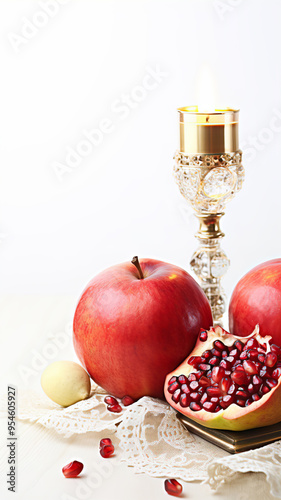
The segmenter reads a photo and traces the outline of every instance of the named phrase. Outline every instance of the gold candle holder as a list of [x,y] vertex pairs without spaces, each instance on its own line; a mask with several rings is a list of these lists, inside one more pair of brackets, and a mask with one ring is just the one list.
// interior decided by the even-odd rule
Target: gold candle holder
[[230,262],[220,246],[220,240],[224,235],[220,228],[220,219],[224,213],[225,204],[232,199],[241,188],[244,178],[244,169],[242,165],[242,153],[239,149],[238,122],[239,116],[239,110],[229,109],[217,109],[210,113],[198,111],[198,106],[178,108],[180,120],[180,148],[175,155],[174,176],[182,195],[195,210],[195,214],[199,220],[199,230],[195,235],[201,244],[192,256],[190,264],[192,269],[199,278],[201,286],[209,300],[213,315],[214,323],[220,323],[226,308],[226,298],[221,283],[221,279],[228,269]]

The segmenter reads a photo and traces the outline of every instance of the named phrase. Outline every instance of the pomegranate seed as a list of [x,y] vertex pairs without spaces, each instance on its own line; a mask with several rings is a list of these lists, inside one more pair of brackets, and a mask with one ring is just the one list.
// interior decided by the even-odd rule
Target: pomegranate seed
[[224,358],[228,356],[228,351],[224,350],[223,352],[222,350],[222,358]]
[[265,357],[265,355],[263,354],[259,354],[258,356],[258,360],[262,363],[264,363]]
[[245,371],[242,364],[238,364],[236,367],[236,370],[239,371]]
[[230,376],[231,374],[231,370],[226,370],[225,373],[226,376]]
[[211,402],[206,401],[203,405],[203,409],[204,409],[210,412],[214,412],[215,409],[217,405],[215,404],[217,403]]
[[194,374],[196,373],[192,373],[188,376],[188,380],[189,382],[194,381],[198,380],[197,379],[196,375]]
[[[231,364],[225,357],[220,363],[220,367],[221,367],[225,370],[230,370],[231,368]],[[234,358],[233,359],[234,361]]]
[[108,458],[113,455],[114,451],[114,447],[112,443],[111,445],[107,445],[100,448],[100,453],[103,458]]
[[251,382],[248,386],[248,388],[247,388],[249,393],[252,394],[254,393],[256,389],[255,388],[253,384]]
[[227,392],[230,396],[231,395],[235,394],[236,390],[236,384],[234,383],[232,383]]
[[248,350],[247,351],[247,355],[248,359],[252,360],[256,360],[258,359],[258,355],[259,355],[258,351],[254,349],[250,349]]
[[211,381],[206,377],[205,376],[201,376],[201,378],[199,380],[199,385],[203,387],[207,387],[211,385]]
[[244,367],[245,372],[251,375],[257,374],[258,372],[257,368],[254,362],[249,360],[244,360],[243,365],[243,369]]
[[183,393],[182,395],[181,393],[180,400],[180,405],[185,408],[186,407],[189,405],[190,401],[190,399],[188,395]]
[[258,401],[260,398],[261,397],[257,394],[252,394],[252,396],[251,396],[253,401]]
[[281,348],[275,344],[273,344],[269,347],[271,347],[271,351],[277,355],[279,359],[280,356],[281,358]]
[[241,352],[243,349],[244,345],[240,340],[236,340],[234,343],[235,348],[239,350]]
[[183,384],[181,387],[181,391],[186,394],[188,395],[188,393],[189,395],[191,391],[187,384]]
[[249,394],[243,387],[239,387],[236,393],[236,395],[240,400],[240,398],[243,399],[247,399],[249,398]]
[[212,370],[210,370],[206,373],[206,377],[211,378],[211,376]]
[[275,379],[269,378],[267,380],[266,378],[266,383],[268,386],[269,387],[272,389],[272,388],[276,387],[277,383],[278,383]]
[[248,379],[247,375],[245,371],[238,371],[236,368],[233,373],[232,371],[231,377],[232,381],[238,384],[239,385],[245,385],[248,383]]
[[220,392],[224,395],[226,395],[228,393],[231,386],[231,379],[228,377],[224,377],[220,382],[219,386],[220,390]]
[[265,356],[266,352],[266,349],[259,347],[257,349],[258,353],[264,354]]
[[200,364],[199,364],[198,368],[200,369],[198,370],[207,371],[211,368],[211,365],[210,364],[202,363]]
[[219,383],[222,378],[223,378],[225,374],[225,370],[220,366],[215,366],[212,370],[212,374],[211,376],[214,382]]
[[68,478],[74,478],[78,476],[82,471],[84,466],[83,465],[81,462],[77,461],[74,461],[70,463],[62,468],[62,471],[65,477]]
[[181,392],[181,391],[182,390],[178,389],[173,393],[172,398],[172,400],[176,403],[178,403],[180,398]]
[[190,395],[190,399],[194,402],[198,403],[199,402],[201,398],[201,394],[198,392],[192,392]]
[[171,394],[172,394],[180,387],[178,382],[175,382],[171,384],[168,388],[168,392]]
[[225,395],[222,399],[221,403],[220,401],[220,406],[224,409],[225,409],[231,404],[234,402],[234,396],[232,395]]
[[100,448],[101,448],[108,445],[112,445],[112,442],[110,438],[103,438],[102,440],[101,438],[100,444]]
[[111,396],[107,396],[104,398],[104,402],[108,405],[118,405],[118,401],[116,400],[117,399]]
[[202,405],[208,400],[208,396],[207,393],[204,393],[200,400],[200,404]]
[[248,350],[250,348],[255,348],[259,347],[259,343],[258,342],[255,338],[252,338],[248,340],[246,344]]
[[281,373],[281,367],[277,367],[279,368],[275,368],[272,373],[272,378],[277,379],[280,377]]
[[207,351],[204,351],[201,357],[206,360],[209,360],[211,358],[212,354],[210,350],[205,350]]
[[243,399],[237,399],[236,402],[236,404],[242,407],[246,407],[245,406],[246,401]]
[[186,376],[184,375],[180,375],[178,378],[178,382],[183,385],[183,384],[187,384],[188,380]]
[[201,342],[205,342],[207,340],[208,336],[207,331],[204,331],[204,330],[200,332],[199,337],[199,338]]
[[109,411],[116,413],[120,413],[122,411],[122,407],[118,404],[113,404],[115,405],[111,404],[113,405],[108,405],[107,408]]
[[247,351],[242,351],[240,355],[240,359],[243,360],[247,359],[248,357]]
[[256,387],[254,386],[258,387],[256,386],[260,387],[262,383],[262,381],[261,377],[260,377],[256,375],[254,375],[252,379],[253,386]]
[[217,350],[223,351],[225,349],[225,345],[219,340],[218,339],[214,341],[213,344],[214,348],[219,349]]
[[240,354],[239,350],[237,349],[232,349],[229,354],[229,356],[232,356],[236,361],[239,358]]
[[263,395],[269,392],[270,392],[271,389],[266,385],[264,385],[266,384],[262,385],[259,391],[260,394]]
[[219,350],[215,348],[214,347],[211,351],[212,355],[217,357],[221,358],[221,350]]
[[210,401],[216,403],[216,405],[219,401],[219,398],[217,397],[211,397]]
[[134,403],[135,402],[134,399],[129,396],[124,396],[121,400],[121,401],[124,406],[128,406]]
[[165,490],[169,495],[176,496],[180,496],[183,490],[182,485],[175,479],[167,479],[164,484]]
[[189,408],[193,411],[197,411],[201,410],[201,406],[197,403],[195,402],[191,402]]
[[201,377],[203,375],[204,371],[200,370],[196,372],[195,371],[196,380],[198,381]]
[[265,360],[265,364],[266,366],[271,368],[274,367],[277,362],[277,354],[273,353],[274,352],[270,352],[266,355]]
[[199,383],[196,381],[192,381],[190,384],[190,389],[194,391],[195,390],[199,387]]
[[267,377],[271,377],[272,369],[268,367],[266,365],[262,366],[262,367],[260,371],[260,373],[259,373],[262,378]]
[[202,361],[201,357],[199,356],[191,356],[188,361],[188,364],[196,368],[197,368],[197,367]]
[[220,358],[216,356],[212,357],[209,361],[209,364],[212,366],[217,366],[219,364],[220,360]]
[[221,392],[219,388],[220,387],[210,386],[212,387],[207,387],[206,392],[207,393],[209,397],[219,397],[221,396]]
[[174,376],[168,381],[168,385],[170,385],[177,381],[177,377],[175,376]]

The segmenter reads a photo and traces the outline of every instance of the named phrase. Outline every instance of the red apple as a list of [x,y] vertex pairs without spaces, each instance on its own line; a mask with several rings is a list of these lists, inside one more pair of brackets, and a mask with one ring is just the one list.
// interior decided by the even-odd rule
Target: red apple
[[136,399],[146,395],[163,398],[164,381],[166,374],[175,368],[184,360],[194,347],[200,328],[208,329],[212,322],[212,314],[207,298],[199,286],[189,274],[179,267],[152,259],[143,259],[139,262],[135,257],[133,261],[110,267],[93,278],[84,291],[77,306],[74,319],[74,346],[79,359],[94,381],[110,394],[121,398],[126,395]]
[[281,259],[275,259],[258,265],[241,278],[234,290],[230,301],[229,312],[229,328],[232,334],[242,336],[247,336],[252,332],[256,324],[259,324],[261,336],[271,335],[274,343],[281,346]]

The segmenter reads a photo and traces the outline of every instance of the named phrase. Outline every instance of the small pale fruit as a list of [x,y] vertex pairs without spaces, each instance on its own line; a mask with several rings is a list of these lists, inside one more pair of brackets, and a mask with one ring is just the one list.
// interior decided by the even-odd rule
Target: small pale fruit
[[79,401],[86,399],[90,394],[91,385],[88,373],[77,363],[70,361],[57,361],[50,364],[44,371],[41,378],[41,385],[44,391],[49,398],[58,404],[64,407],[67,407]]

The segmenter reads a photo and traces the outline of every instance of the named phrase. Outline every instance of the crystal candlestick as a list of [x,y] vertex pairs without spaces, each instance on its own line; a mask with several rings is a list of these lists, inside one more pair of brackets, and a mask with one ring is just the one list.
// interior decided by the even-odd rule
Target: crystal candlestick
[[244,169],[242,165],[242,153],[239,149],[238,128],[238,119],[239,111],[231,109],[217,110],[210,113],[199,112],[197,107],[179,108],[180,124],[180,150],[176,152],[175,157],[174,176],[182,195],[194,209],[199,222],[199,230],[195,235],[200,244],[191,259],[190,266],[200,280],[200,284],[210,303],[213,315],[214,323],[220,323],[226,308],[226,298],[221,283],[221,279],[228,269],[230,262],[220,245],[220,240],[224,235],[220,228],[220,220],[224,212],[225,204],[232,199],[241,188],[244,178]]

